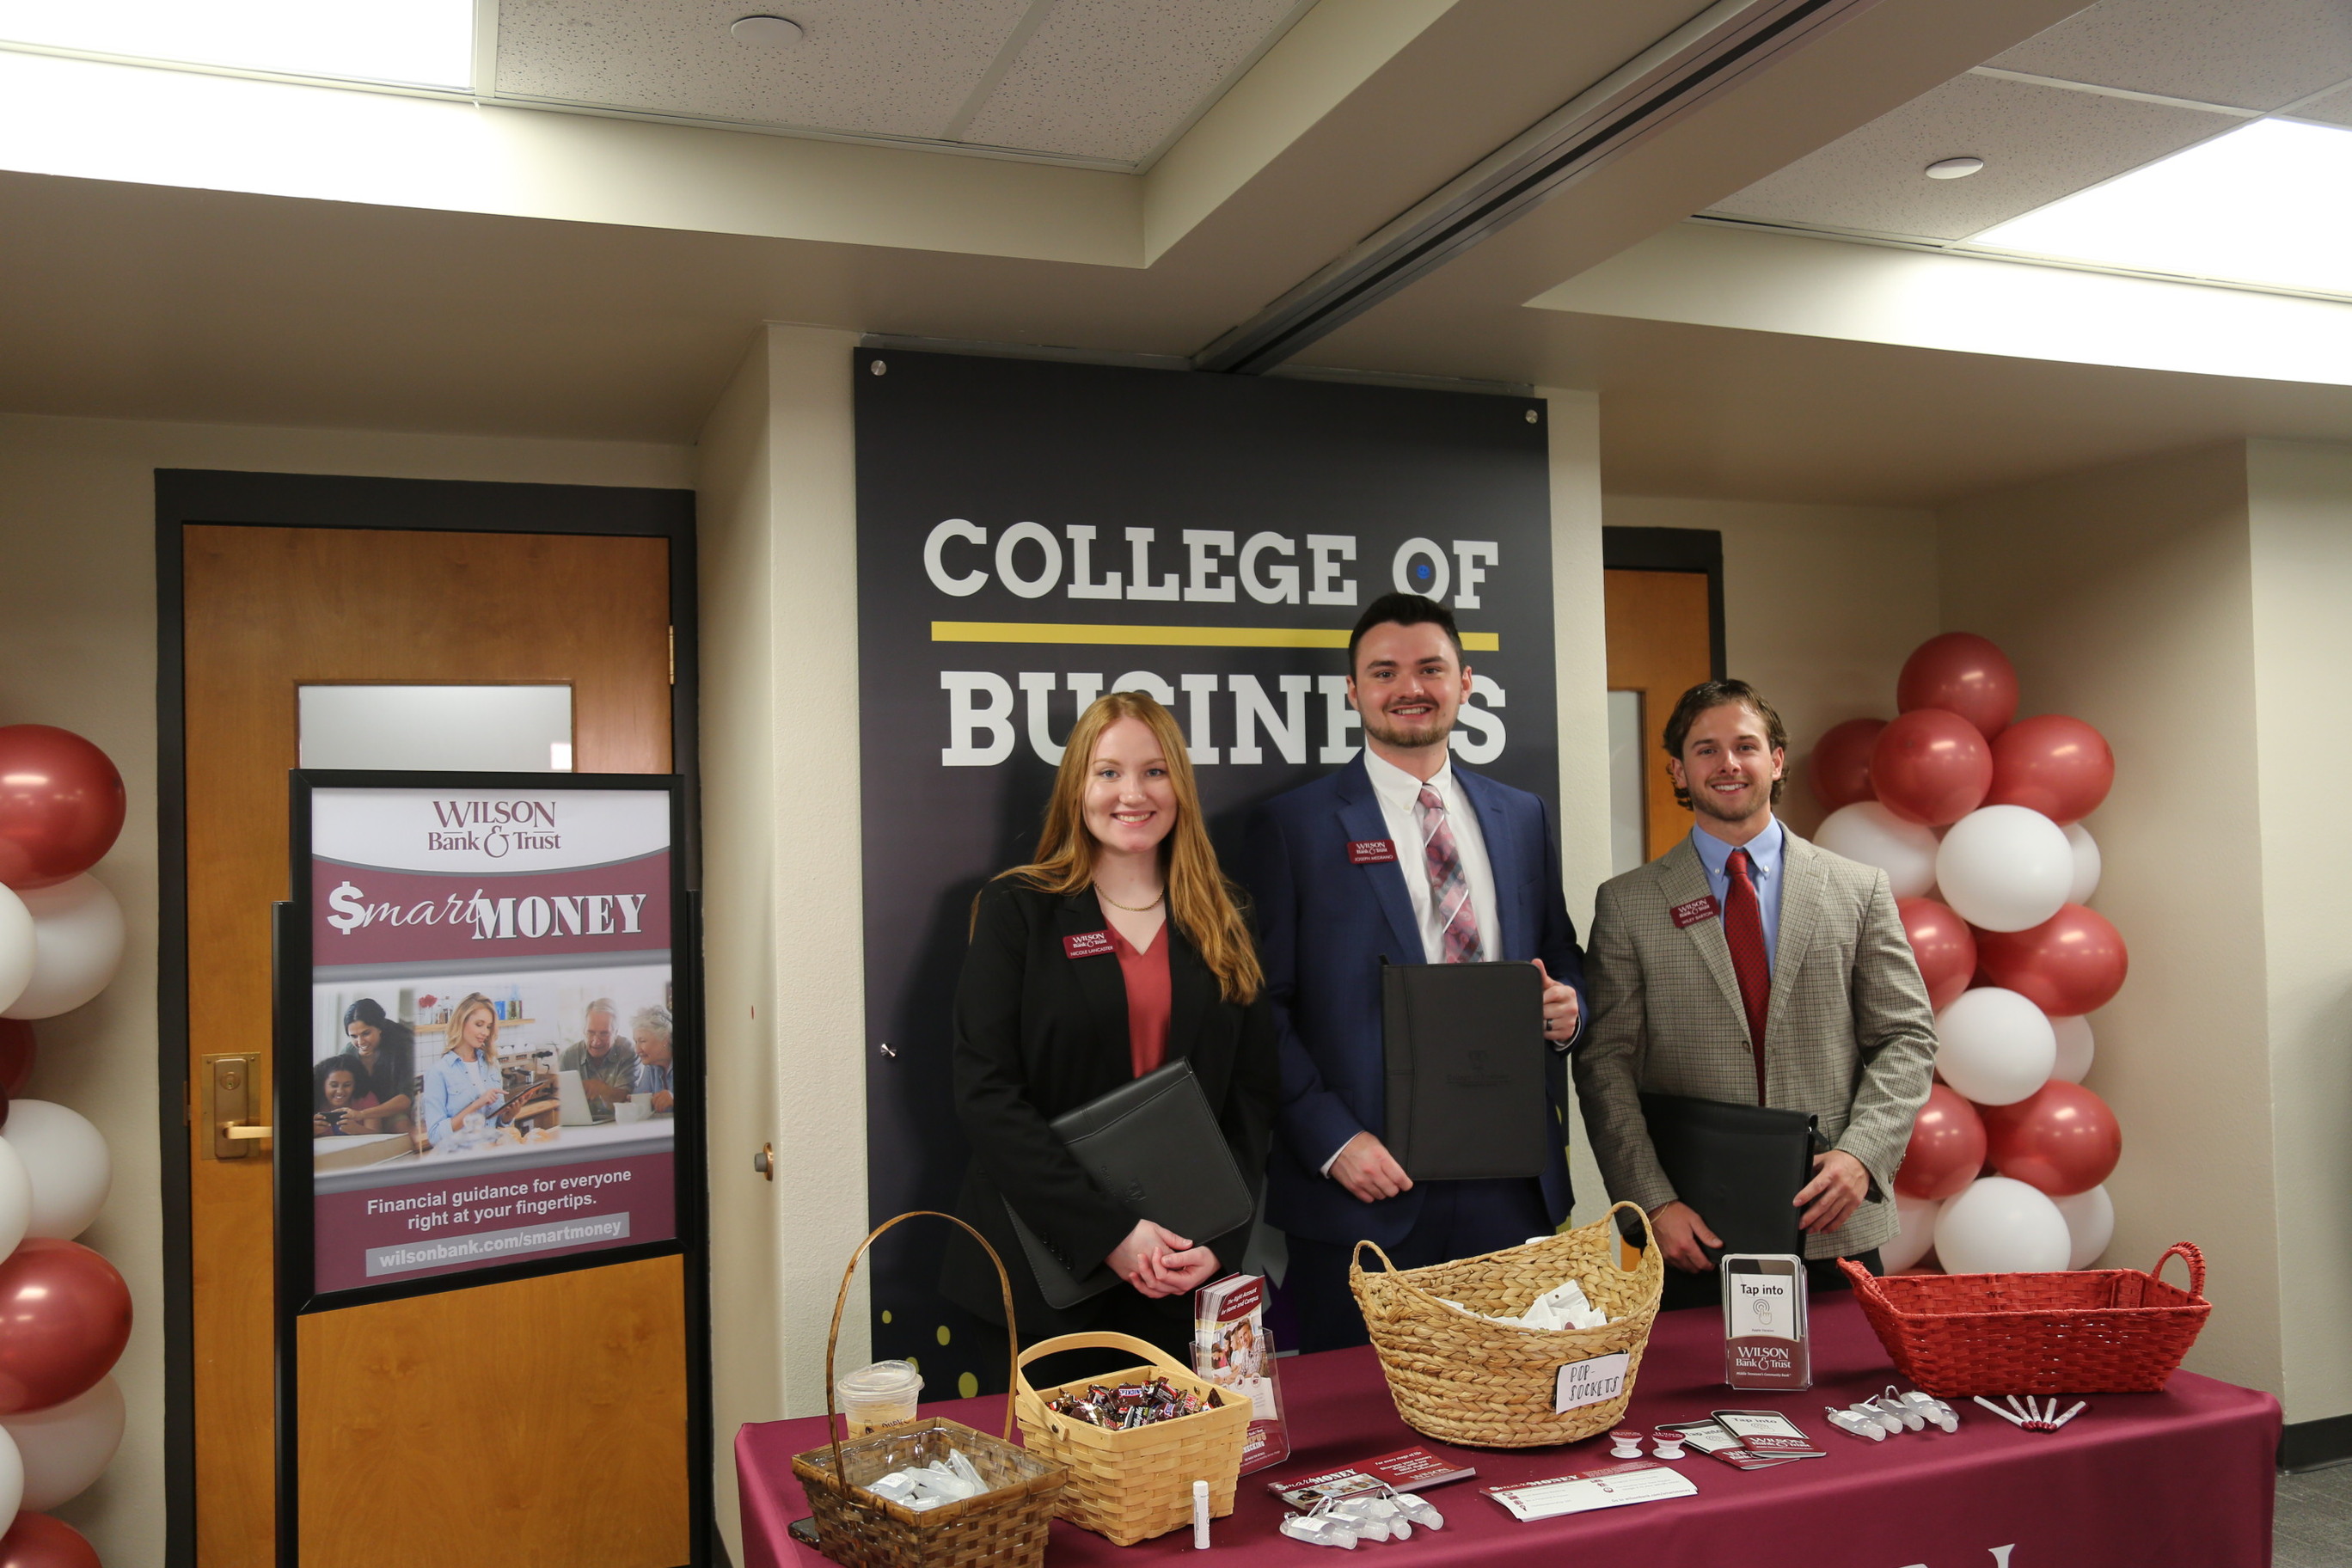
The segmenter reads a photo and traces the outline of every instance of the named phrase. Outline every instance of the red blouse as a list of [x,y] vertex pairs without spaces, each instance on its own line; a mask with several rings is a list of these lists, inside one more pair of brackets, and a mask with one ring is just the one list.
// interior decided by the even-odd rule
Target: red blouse
[[1169,938],[1165,922],[1147,951],[1135,948],[1116,928],[1108,926],[1121,968],[1126,991],[1131,1065],[1134,1076],[1140,1077],[1164,1064],[1171,1006],[1171,984],[1168,960]]

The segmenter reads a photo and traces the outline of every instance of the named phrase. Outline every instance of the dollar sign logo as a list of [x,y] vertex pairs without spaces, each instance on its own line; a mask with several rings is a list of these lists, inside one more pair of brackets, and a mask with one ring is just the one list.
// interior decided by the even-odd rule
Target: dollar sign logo
[[345,880],[330,894],[328,900],[330,907],[337,912],[327,917],[328,922],[344,935],[366,923],[369,917],[362,902],[362,889]]

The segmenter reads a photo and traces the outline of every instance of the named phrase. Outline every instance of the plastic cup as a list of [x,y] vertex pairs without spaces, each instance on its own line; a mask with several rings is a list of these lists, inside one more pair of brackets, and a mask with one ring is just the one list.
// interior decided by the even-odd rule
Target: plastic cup
[[878,1362],[836,1380],[835,1396],[846,1420],[848,1436],[855,1438],[884,1426],[914,1420],[923,1381],[918,1370],[905,1360]]

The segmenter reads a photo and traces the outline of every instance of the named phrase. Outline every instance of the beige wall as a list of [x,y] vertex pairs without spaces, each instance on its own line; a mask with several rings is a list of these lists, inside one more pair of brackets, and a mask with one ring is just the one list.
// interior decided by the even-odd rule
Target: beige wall
[[1935,517],[1927,511],[1900,509],[1612,495],[1602,502],[1609,525],[1717,530],[1724,540],[1726,666],[1730,676],[1753,682],[1775,704],[1789,731],[1789,783],[1781,813],[1800,834],[1812,833],[1823,815],[1804,781],[1812,746],[1823,731],[1850,718],[1894,716],[1894,679],[1908,652],[1938,630]]
[[[2283,1385],[2280,1243],[2271,1053],[2263,1048],[2271,1006],[2258,767],[2256,602],[2250,560],[2246,456],[2237,446],[2125,465],[1975,499],[1941,513],[1939,545],[1944,624],[1991,637],[2020,669],[2023,712],[2069,712],[2099,727],[2117,756],[2117,785],[2086,825],[2102,847],[2105,871],[2095,905],[2119,928],[2136,961],[2121,994],[2092,1018],[2098,1051],[2088,1083],[2114,1107],[2124,1131],[2124,1157],[2109,1184],[2118,1215],[2111,1262],[2146,1268],[2174,1240],[2192,1239],[2207,1251],[2215,1312],[2187,1364],[2210,1374],[2277,1392]],[[2340,1337],[2340,1306],[2312,1327]]]
[[[2352,1414],[2352,1351],[2344,1331],[2352,1286],[2352,948],[2343,941],[2343,904],[2352,860],[2330,810],[2335,781],[2352,775],[2352,736],[2341,724],[2343,671],[2352,668],[2352,623],[2342,604],[2352,577],[2352,448],[2258,441],[2247,452],[2259,757],[2263,934],[2268,964],[2268,1062],[2273,1139],[2269,1173],[2275,1184],[2283,1394],[2290,1422]],[[2212,1031],[2210,1051],[2227,1059],[2259,1055],[2260,1034],[2243,1027]]]
[[112,1564],[159,1562],[163,1550],[162,1223],[156,1062],[156,644],[152,469],[166,467],[673,487],[691,483],[691,452],[678,447],[0,416],[0,723],[38,721],[78,731],[106,750],[124,775],[130,796],[129,818],[117,846],[95,871],[124,904],[131,934],[118,979],[83,1009],[36,1026],[40,1055],[30,1094],[69,1105],[98,1124],[114,1163],[111,1198],[84,1242],[109,1257],[131,1286],[134,1336],[116,1372],[129,1403],[129,1426],[120,1456],[94,1489],[60,1510]]

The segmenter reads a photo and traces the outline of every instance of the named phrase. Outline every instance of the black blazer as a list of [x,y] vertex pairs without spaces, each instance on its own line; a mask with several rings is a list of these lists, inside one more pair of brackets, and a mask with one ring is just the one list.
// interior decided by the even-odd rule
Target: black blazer
[[[955,998],[953,1073],[957,1111],[973,1154],[955,1212],[986,1237],[1007,1265],[1024,1342],[1087,1329],[1111,1311],[1146,1305],[1126,1284],[1064,1312],[1045,1304],[1004,1210],[1007,1198],[1049,1248],[1077,1272],[1107,1257],[1140,1217],[1092,1183],[1048,1126],[1049,1121],[1132,1079],[1123,970],[1114,953],[1071,959],[1063,939],[1108,928],[1092,889],[1063,898],[1002,879],[983,889]],[[1260,1189],[1279,1087],[1278,1054],[1269,1004],[1263,994],[1246,1007],[1223,1001],[1215,977],[1171,919],[1159,940],[1168,941],[1171,1001],[1166,1059],[1189,1058],[1234,1158],[1254,1193]],[[978,1247],[958,1231],[950,1243],[940,1283],[948,1297],[989,1322],[1001,1321],[1003,1310],[995,1272]],[[1240,1266],[1247,1226],[1223,1237],[1188,1238],[1214,1249],[1222,1273]],[[1189,1299],[1180,1296],[1147,1304],[1171,1316],[1189,1317]]]

